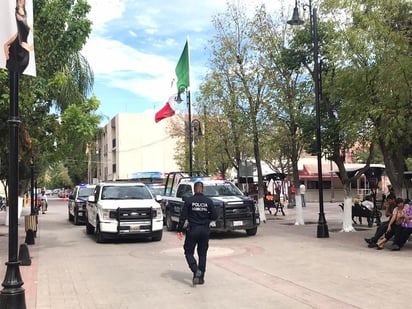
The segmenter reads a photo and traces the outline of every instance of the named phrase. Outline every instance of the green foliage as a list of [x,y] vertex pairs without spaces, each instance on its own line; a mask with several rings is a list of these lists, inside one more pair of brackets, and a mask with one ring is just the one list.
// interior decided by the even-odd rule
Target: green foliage
[[46,174],[46,179],[44,183],[44,187],[49,188],[74,188],[72,187],[78,183],[73,181],[69,176],[67,167],[66,167],[62,164],[57,164],[54,166],[50,167]]
[[[263,6],[257,7],[253,17],[248,17],[242,7],[229,5],[227,11],[212,18],[217,34],[208,44],[211,51],[210,70],[202,85],[197,107],[200,115],[205,115],[204,123],[208,128],[210,151],[204,155],[214,162],[230,162],[234,167],[242,159],[262,154],[262,159],[272,162],[291,162],[295,166],[303,147],[309,153],[317,151],[316,143],[313,86],[313,41],[309,21],[303,27],[289,28],[280,25],[268,14]],[[412,129],[408,122],[411,118],[412,42],[412,30],[411,3],[407,1],[357,1],[323,0],[319,7],[318,32],[320,67],[322,78],[321,115],[322,154],[343,167],[348,149],[358,149],[352,158],[362,162],[385,162],[388,170],[400,176],[410,156]],[[375,144],[380,145],[381,150],[373,150]],[[215,153],[225,154],[226,158],[220,157]],[[285,34],[289,41],[284,41]],[[396,182],[395,176],[390,180]]]
[[[88,37],[91,30],[91,21],[87,19],[87,14],[90,10],[90,6],[85,0],[35,0],[34,5],[34,40],[37,74],[35,78],[23,75],[20,79],[19,99],[20,127],[19,140],[20,186],[23,191],[30,176],[30,160],[33,159],[36,170],[36,178],[43,182],[46,181],[45,174],[48,169],[53,167],[56,162],[63,162],[67,165],[71,162],[87,162],[85,150],[87,144],[93,141],[99,122],[99,117],[93,114],[100,104],[96,98],[87,98],[93,86],[93,74],[89,65],[80,52]],[[3,180],[8,174],[8,128],[7,124],[9,83],[7,71],[0,71],[0,110],[2,117],[0,125],[0,175]],[[69,170],[72,177],[75,181],[86,178],[84,165],[70,164],[76,167]],[[67,180],[61,181],[68,185],[71,181]]]
[[333,104],[336,121],[335,128],[331,127],[335,133],[328,136],[335,136],[329,145],[333,148],[333,143],[342,142],[342,149],[348,149],[357,143],[366,146],[376,144],[380,146],[389,177],[394,187],[400,190],[402,183],[401,176],[405,167],[405,160],[410,154],[412,129],[408,123],[411,116],[410,108],[412,101],[410,80],[412,76],[411,44],[412,40],[412,19],[411,15],[412,3],[406,1],[396,0],[375,1],[367,0],[361,2],[329,0],[324,2],[329,14],[336,20],[342,19],[342,12],[346,12],[347,23],[335,23],[333,39],[328,45],[329,55],[333,55],[333,60],[330,64],[329,71],[324,74],[326,99],[328,104]]

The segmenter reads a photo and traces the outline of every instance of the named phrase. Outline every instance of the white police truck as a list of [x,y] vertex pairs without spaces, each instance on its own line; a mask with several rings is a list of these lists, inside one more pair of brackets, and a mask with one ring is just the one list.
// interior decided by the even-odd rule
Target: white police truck
[[92,195],[88,197],[86,209],[86,230],[87,234],[96,234],[96,242],[103,242],[107,239],[120,238],[124,237],[131,238],[150,238],[154,241],[159,241],[162,239],[163,227],[163,217],[161,208],[148,189],[145,184],[137,182],[109,182],[97,184],[95,189]]

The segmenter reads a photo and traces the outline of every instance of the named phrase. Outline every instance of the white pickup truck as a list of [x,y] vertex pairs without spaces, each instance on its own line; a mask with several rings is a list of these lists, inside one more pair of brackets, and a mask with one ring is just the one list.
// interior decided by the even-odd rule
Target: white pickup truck
[[162,239],[163,227],[163,217],[161,207],[156,201],[148,189],[143,183],[129,182],[110,182],[97,184],[93,194],[88,197],[86,209],[86,230],[87,234],[95,234],[97,243],[103,242],[108,238],[133,237],[133,238],[144,237],[150,238],[154,241],[159,241]]

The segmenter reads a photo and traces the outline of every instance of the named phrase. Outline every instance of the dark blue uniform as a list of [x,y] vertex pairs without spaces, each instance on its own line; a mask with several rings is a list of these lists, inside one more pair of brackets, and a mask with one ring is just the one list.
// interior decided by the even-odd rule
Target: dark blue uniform
[[[188,220],[189,225],[186,234],[184,246],[185,256],[188,264],[192,272],[195,274],[197,270],[201,270],[203,276],[206,269],[206,258],[207,254],[210,230],[209,226],[210,222],[217,219],[218,215],[211,199],[205,196],[201,193],[196,193],[191,197],[186,199],[180,215],[179,222],[177,229],[178,232],[182,232],[185,221]],[[198,265],[194,256],[194,251],[197,244],[197,251],[199,259]]]

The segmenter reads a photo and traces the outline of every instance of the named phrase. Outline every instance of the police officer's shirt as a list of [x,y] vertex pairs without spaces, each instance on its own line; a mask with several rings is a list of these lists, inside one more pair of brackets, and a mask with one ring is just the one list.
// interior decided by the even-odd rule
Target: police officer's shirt
[[205,196],[201,193],[195,193],[195,195],[186,199],[180,215],[179,222],[177,229],[178,232],[182,232],[185,221],[188,220],[190,226],[202,225],[203,226],[209,226],[210,221],[216,220],[218,216],[217,212],[215,208],[211,199]]

